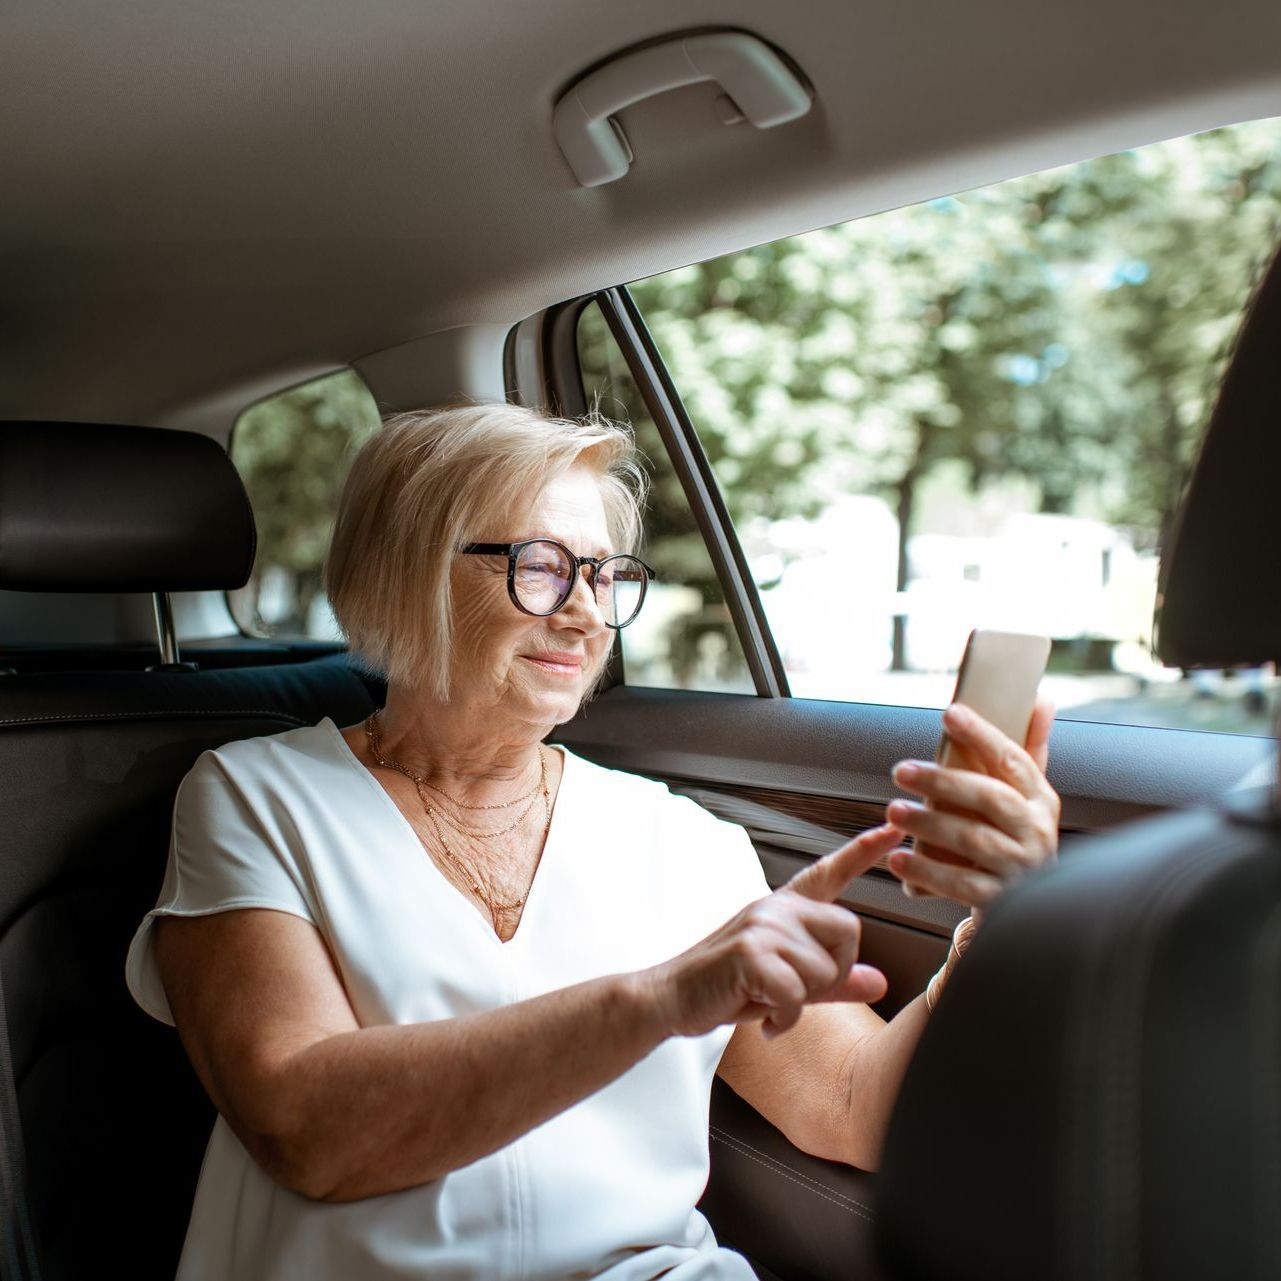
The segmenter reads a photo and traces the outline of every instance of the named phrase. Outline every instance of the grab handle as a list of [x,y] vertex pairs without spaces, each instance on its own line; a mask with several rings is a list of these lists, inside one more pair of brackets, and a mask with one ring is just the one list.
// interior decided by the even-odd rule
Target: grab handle
[[553,108],[554,137],[582,187],[600,186],[627,174],[633,156],[614,114],[649,97],[677,88],[707,81],[718,82],[745,118],[758,128],[770,128],[805,115],[811,108],[811,94],[792,69],[763,40],[743,32],[725,32],[684,37],[623,54],[593,72],[566,91]]

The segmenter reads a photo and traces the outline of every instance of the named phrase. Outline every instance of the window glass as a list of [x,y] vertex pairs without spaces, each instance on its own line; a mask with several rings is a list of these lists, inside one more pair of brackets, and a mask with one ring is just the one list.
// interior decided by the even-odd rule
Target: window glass
[[632,685],[755,693],[741,645],[707,549],[657,429],[598,307],[593,303],[583,312],[578,331],[579,355],[589,404],[595,404],[603,415],[630,423],[651,485],[641,555],[656,572],[639,618],[620,631],[625,682]]
[[380,418],[373,397],[354,371],[346,370],[316,380],[257,403],[240,415],[233,429],[230,454],[245,483],[257,524],[258,548],[252,577],[245,587],[227,594],[232,612],[242,630],[255,635],[338,639],[340,634],[321,586],[322,569],[341,491],[354,450],[379,426]]
[[1186,674],[1160,666],[1151,653],[1157,565],[1241,310],[1281,226],[1281,122],[1266,120],[1150,146],[799,236],[639,282],[631,288],[692,416],[738,524],[795,695],[936,707],[947,703],[966,634],[974,626],[1048,632],[1055,642],[1046,687],[1064,717],[1269,734],[1272,672]]

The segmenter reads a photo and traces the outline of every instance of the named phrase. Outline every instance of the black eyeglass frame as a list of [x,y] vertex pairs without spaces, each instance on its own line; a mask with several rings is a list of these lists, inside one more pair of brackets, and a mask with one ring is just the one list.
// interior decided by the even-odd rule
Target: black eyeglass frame
[[[532,538],[512,543],[471,543],[459,549],[461,554],[474,555],[504,555],[508,557],[507,586],[509,597],[517,609],[528,615],[536,617],[548,617],[562,609],[569,600],[576,586],[581,566],[590,565],[593,571],[592,586],[595,595],[595,584],[602,566],[613,560],[627,559],[640,565],[645,572],[645,577],[641,580],[640,597],[635,610],[627,622],[619,624],[605,621],[605,626],[618,631],[635,620],[643,606],[649,583],[656,576],[653,568],[639,558],[627,553],[615,553],[602,558],[575,555],[569,548],[555,539],[545,538]],[[550,610],[542,613],[528,609],[518,599],[515,580],[518,554],[526,547],[538,543],[548,543],[563,551],[571,564],[571,578],[562,600]]]

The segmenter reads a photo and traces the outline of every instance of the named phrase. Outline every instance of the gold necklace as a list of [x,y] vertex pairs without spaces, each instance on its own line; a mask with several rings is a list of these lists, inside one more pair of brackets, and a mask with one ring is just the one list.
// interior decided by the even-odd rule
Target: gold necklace
[[509,834],[522,824],[532,809],[537,797],[529,801],[519,817],[505,827],[494,829],[481,829],[469,827],[461,823],[438,806],[432,806],[429,802],[424,802],[426,808],[438,819],[442,819],[452,828],[461,835],[479,839],[490,839]]
[[[366,736],[371,753],[381,766],[395,770],[411,779],[443,852],[462,873],[471,887],[482,899],[489,910],[494,931],[501,936],[497,913],[522,907],[529,890],[529,886],[519,899],[509,903],[498,903],[478,872],[456,854],[447,842],[441,829],[438,816],[444,816],[447,821],[454,822],[430,803],[423,790],[426,780],[403,764],[386,757],[381,753],[375,723],[376,712],[366,719],[365,726]],[[544,842],[550,826],[551,810],[546,780],[546,758],[539,746],[540,774],[534,793],[541,791],[545,810],[543,837]],[[526,817],[533,805],[532,799],[519,819],[508,827],[495,832],[476,834],[486,836],[500,835],[514,830]],[[507,808],[524,797],[516,801],[499,805],[466,807],[476,809]],[[462,832],[467,830],[456,824]]]
[[[493,804],[475,805],[462,801],[419,774],[399,763],[389,763],[393,767],[416,783],[429,787],[443,796],[459,809],[474,811],[505,809],[510,808],[524,801],[529,801],[539,793],[543,779],[537,780],[530,791],[507,802]],[[372,745],[378,741],[376,733],[376,724],[379,713],[375,710],[365,722],[366,735]],[[484,831],[475,831],[468,834],[485,835]]]
[[[475,880],[471,886],[482,898],[489,909],[494,930],[501,936],[497,913],[523,908],[530,886],[518,899],[508,903],[499,903],[492,897],[492,891]],[[474,875],[451,848],[446,840],[438,820],[439,812],[428,805],[420,787],[419,795],[443,851],[469,878]],[[543,832],[544,841],[549,828],[551,812],[548,794],[544,788],[543,795],[546,815]]]

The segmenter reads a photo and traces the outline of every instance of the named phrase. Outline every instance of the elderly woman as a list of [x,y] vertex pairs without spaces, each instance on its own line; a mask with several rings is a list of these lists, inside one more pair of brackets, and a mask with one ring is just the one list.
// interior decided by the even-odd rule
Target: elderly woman
[[[327,564],[327,590],[352,647],[388,677],[386,706],[363,723],[339,729],[331,721],[206,751],[179,787],[165,886],[131,946],[126,975],[136,1000],[175,1027],[219,1115],[209,1142],[178,1275],[188,1281],[364,1281],[376,1278],[752,1278],[743,1257],[719,1246],[695,1206],[708,1178],[708,1097],[715,1072],[807,1152],[874,1168],[897,1086],[934,998],[921,995],[888,1024],[867,1008],[886,991],[882,975],[858,961],[859,919],[833,901],[849,880],[883,854],[906,884],[982,906],[1017,872],[1053,856],[1058,802],[1043,776],[1050,712],[1038,708],[1026,751],[975,718],[949,715],[949,732],[989,763],[997,778],[904,763],[898,781],[967,815],[896,802],[886,825],[827,855],[771,894],[746,833],[650,780],[599,767],[543,740],[577,712],[602,671],[615,633],[640,609],[649,570],[637,558],[639,481],[627,432],[608,423],[552,421],[526,409],[492,404],[397,416],[358,453],[346,487]],[[907,831],[942,853],[894,851]]]

